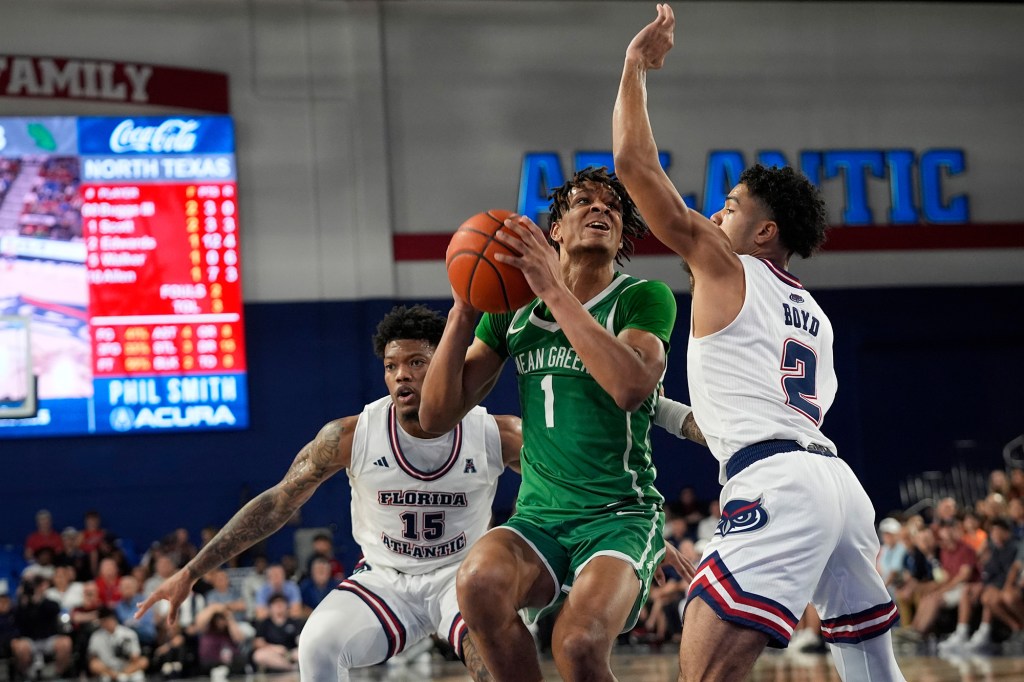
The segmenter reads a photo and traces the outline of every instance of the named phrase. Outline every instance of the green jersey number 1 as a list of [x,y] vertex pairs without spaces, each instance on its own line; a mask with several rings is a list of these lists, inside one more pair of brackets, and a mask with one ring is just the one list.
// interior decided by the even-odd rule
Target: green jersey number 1
[[544,394],[544,404],[546,428],[554,428],[554,403],[553,380],[553,376],[550,373],[541,380],[540,385]]

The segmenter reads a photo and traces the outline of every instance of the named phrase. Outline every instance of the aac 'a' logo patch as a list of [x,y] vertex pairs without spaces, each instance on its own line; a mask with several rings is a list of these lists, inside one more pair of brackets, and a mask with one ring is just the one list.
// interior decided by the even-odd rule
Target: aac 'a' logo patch
[[476,473],[477,471],[474,462],[473,458],[466,458],[465,464],[464,473]]
[[721,518],[717,526],[715,534],[723,536],[733,533],[750,532],[764,527],[769,522],[769,514],[763,506],[763,498],[759,498],[753,501],[738,499],[728,501],[722,511]]

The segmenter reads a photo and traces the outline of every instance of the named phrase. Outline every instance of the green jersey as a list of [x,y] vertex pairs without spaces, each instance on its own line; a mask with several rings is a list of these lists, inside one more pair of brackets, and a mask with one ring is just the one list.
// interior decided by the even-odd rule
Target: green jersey
[[[483,315],[475,334],[502,356],[513,360],[518,377],[524,443],[521,455],[522,481],[516,506],[518,512],[534,509],[578,513],[623,505],[660,503],[664,500],[654,486],[656,471],[652,462],[649,435],[656,395],[652,393],[635,413],[619,409],[612,397],[592,377],[541,299],[537,299],[514,312]],[[650,332],[663,341],[667,349],[677,310],[672,292],[663,282],[642,280],[617,272],[610,285],[584,305],[591,315],[614,336],[630,327]]]

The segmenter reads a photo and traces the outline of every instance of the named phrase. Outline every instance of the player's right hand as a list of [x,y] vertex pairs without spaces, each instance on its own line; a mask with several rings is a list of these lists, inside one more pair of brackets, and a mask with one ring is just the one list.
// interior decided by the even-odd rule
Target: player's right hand
[[186,569],[181,569],[157,587],[149,597],[140,604],[134,615],[134,619],[140,619],[153,605],[162,600],[166,600],[170,603],[166,616],[169,625],[173,625],[177,622],[178,610],[189,594],[195,581],[190,578]]
[[661,69],[666,56],[673,46],[675,21],[674,13],[667,3],[659,3],[657,7],[657,18],[641,30],[633,39],[627,48],[626,54],[627,60],[636,60],[646,69]]

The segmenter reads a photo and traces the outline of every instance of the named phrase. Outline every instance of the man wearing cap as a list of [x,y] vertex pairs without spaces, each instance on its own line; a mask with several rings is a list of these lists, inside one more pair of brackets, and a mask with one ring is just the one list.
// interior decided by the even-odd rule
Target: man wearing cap
[[881,545],[877,563],[878,570],[884,581],[889,593],[895,597],[896,588],[902,575],[906,553],[906,547],[901,541],[902,524],[896,518],[888,517],[880,522],[878,527],[881,538]]
[[99,619],[100,627],[91,635],[88,646],[88,669],[91,674],[100,677],[102,682],[145,682],[145,670],[149,664],[148,658],[142,656],[138,637],[133,630],[120,624],[114,611],[106,605],[99,609]]

